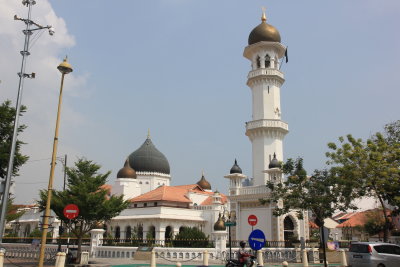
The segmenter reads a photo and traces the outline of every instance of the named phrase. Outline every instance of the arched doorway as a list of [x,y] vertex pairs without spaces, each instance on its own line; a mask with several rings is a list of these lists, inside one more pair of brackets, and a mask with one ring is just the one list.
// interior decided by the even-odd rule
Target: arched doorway
[[149,243],[154,244],[155,240],[155,226],[151,225],[150,227],[149,225],[148,231],[146,235],[146,239],[148,242]]
[[294,237],[295,239],[294,228],[294,223],[291,217],[290,216],[286,216],[284,220],[284,240],[293,240]]
[[173,238],[173,228],[171,226],[167,226],[165,232],[165,240],[168,240]]
[[126,241],[124,242],[130,242],[130,241],[132,237],[132,230],[130,226],[127,226],[126,229],[125,233],[125,237]]
[[120,228],[118,225],[115,229],[115,241],[118,242],[120,241]]

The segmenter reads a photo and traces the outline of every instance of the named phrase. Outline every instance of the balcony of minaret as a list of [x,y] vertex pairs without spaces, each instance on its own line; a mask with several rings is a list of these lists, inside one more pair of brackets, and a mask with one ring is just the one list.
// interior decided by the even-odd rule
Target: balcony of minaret
[[254,129],[261,128],[274,128],[282,130],[284,132],[288,132],[288,124],[280,120],[266,119],[259,119],[261,120],[257,120],[246,122],[246,132]]
[[253,77],[264,76],[275,77],[283,81],[284,81],[284,74],[280,71],[278,69],[270,68],[260,68],[250,71],[247,78],[250,79],[255,78]]

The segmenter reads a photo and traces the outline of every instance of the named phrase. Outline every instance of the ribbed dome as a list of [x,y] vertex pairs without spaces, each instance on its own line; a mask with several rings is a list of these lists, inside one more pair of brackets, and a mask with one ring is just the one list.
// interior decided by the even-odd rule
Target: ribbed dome
[[277,160],[276,156],[275,152],[273,158],[269,164],[269,169],[274,168],[281,168],[281,163]]
[[223,220],[221,216],[221,214],[219,214],[219,218],[218,219],[215,223],[214,226],[214,230],[217,231],[225,231],[226,229],[226,227]]
[[261,20],[262,20],[261,24],[260,24],[252,30],[250,34],[248,39],[248,43],[249,45],[257,43],[262,41],[275,42],[281,42],[281,39],[279,31],[273,26],[269,24],[266,23],[266,18],[264,12]]
[[137,172],[156,172],[166,174],[170,174],[170,168],[169,163],[167,159],[154,145],[149,136],[142,145],[137,150],[130,154],[128,158],[130,166]]
[[205,179],[204,175],[203,173],[201,178],[200,181],[197,182],[197,183],[202,189],[207,190],[211,190],[211,186],[209,182]]
[[237,173],[242,174],[242,169],[238,166],[237,161],[235,158],[235,162],[234,164],[230,170],[230,174],[232,174]]
[[118,171],[117,178],[132,178],[136,179],[137,178],[136,171],[130,167],[128,159],[125,162],[124,167]]

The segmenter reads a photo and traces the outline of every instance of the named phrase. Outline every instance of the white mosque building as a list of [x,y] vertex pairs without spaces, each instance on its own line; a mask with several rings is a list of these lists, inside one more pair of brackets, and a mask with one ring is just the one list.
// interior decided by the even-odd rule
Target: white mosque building
[[[234,211],[236,215],[236,226],[231,227],[233,240],[247,240],[252,228],[248,222],[248,216],[255,215],[258,219],[258,224],[253,228],[262,230],[268,240],[282,241],[292,237],[308,239],[309,233],[308,218],[305,212],[303,221],[299,219],[294,211],[279,217],[273,215],[274,206],[260,204],[259,199],[268,198],[269,190],[265,185],[267,181],[281,182],[284,178],[280,167],[283,160],[283,140],[288,131],[288,124],[281,120],[280,91],[285,80],[284,75],[280,70],[280,62],[285,56],[286,47],[281,43],[280,34],[276,28],[266,23],[266,17],[263,12],[260,24],[251,31],[243,54],[250,62],[251,68],[247,76],[247,83],[252,93],[252,120],[246,123],[246,133],[252,145],[252,165],[251,184],[236,161],[225,178],[229,180],[228,196],[213,190],[211,185],[203,175],[196,183],[171,187],[170,165],[166,157],[155,147],[149,135],[139,148],[128,156],[123,167],[118,173],[114,185],[108,186],[111,194],[124,195],[125,200],[130,200],[130,207],[106,224],[107,234],[122,239],[136,237],[145,239],[150,238],[162,241],[176,235],[182,227],[197,227],[214,240],[227,238],[227,231],[220,215],[226,211]],[[24,226],[24,215],[19,220],[21,227],[21,235],[26,232]]]
[[237,226],[232,227],[233,239],[240,240],[247,240],[252,228],[248,223],[248,216],[255,215],[258,219],[258,223],[255,228],[262,230],[268,240],[285,240],[292,237],[309,239],[308,217],[304,213],[304,220],[299,220],[295,212],[291,212],[283,216],[277,217],[273,215],[273,206],[259,204],[259,198],[268,198],[269,192],[265,185],[267,181],[282,181],[283,174],[280,168],[283,160],[283,140],[288,131],[288,124],[281,120],[280,91],[285,80],[284,75],[280,70],[280,61],[285,55],[286,48],[281,42],[280,34],[276,28],[266,23],[266,17],[263,13],[261,23],[251,31],[248,40],[248,45],[244,50],[244,55],[251,63],[251,69],[248,75],[247,84],[250,88],[252,93],[252,120],[246,123],[246,133],[252,144],[252,184],[245,186],[244,180],[248,177],[242,173],[236,161],[230,171],[225,177],[229,180],[228,196],[216,192],[212,192],[210,184],[203,175],[197,183],[193,184],[177,186],[170,186],[171,177],[169,164],[167,158],[154,146],[149,136],[142,146],[128,156],[124,166],[118,173],[116,181],[111,190],[112,194],[123,194],[125,198],[131,202],[131,206],[110,222],[108,226],[115,236],[123,238],[131,236],[133,228],[140,229],[141,238],[151,237],[161,241],[177,233],[182,226],[197,227],[210,236],[220,231],[226,231],[219,215],[225,211],[235,211]]

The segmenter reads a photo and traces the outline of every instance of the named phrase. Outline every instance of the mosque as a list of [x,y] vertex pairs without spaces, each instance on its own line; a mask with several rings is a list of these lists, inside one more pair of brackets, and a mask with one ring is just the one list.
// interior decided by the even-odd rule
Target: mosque
[[[196,182],[187,185],[171,186],[170,164],[164,154],[157,149],[149,135],[142,145],[128,156],[122,169],[118,172],[115,183],[107,186],[111,194],[124,195],[125,200],[130,200],[130,207],[122,212],[105,225],[108,235],[122,239],[127,238],[154,239],[160,242],[174,236],[184,227],[196,227],[201,230],[213,240],[227,240],[227,231],[222,214],[231,213],[237,224],[231,227],[232,240],[247,240],[252,228],[248,221],[249,215],[255,215],[258,220],[254,228],[262,230],[268,240],[282,241],[291,238],[308,238],[309,232],[307,212],[300,220],[295,211],[279,217],[273,215],[274,206],[260,204],[259,199],[268,198],[269,190],[265,185],[267,181],[279,182],[284,179],[281,169],[283,158],[283,140],[288,131],[288,124],[281,120],[280,90],[285,80],[284,75],[280,70],[280,63],[285,56],[286,48],[282,43],[279,31],[273,26],[267,23],[265,13],[263,12],[260,24],[251,31],[243,54],[250,62],[251,68],[247,76],[247,83],[252,93],[252,120],[245,123],[246,133],[252,145],[252,179],[247,178],[236,161],[224,177],[229,180],[228,196],[213,190],[210,183],[204,175]],[[32,220],[37,211],[32,211],[33,214],[27,213],[19,219],[20,229],[18,236],[26,236],[39,220]]]
[[170,186],[171,179],[169,162],[163,153],[156,148],[149,135],[139,148],[128,156],[122,169],[118,172],[116,182],[110,189],[112,194],[123,194],[125,199],[130,201],[131,205],[107,225],[107,231],[117,238],[129,238],[133,236],[145,239],[152,238],[162,241],[178,233],[181,227],[197,227],[206,234],[214,238],[227,231],[221,216],[228,211],[234,212],[237,226],[232,226],[232,239],[246,240],[252,229],[248,222],[248,216],[255,215],[258,220],[256,227],[264,232],[268,240],[284,240],[303,237],[308,240],[309,233],[307,213],[301,221],[294,211],[279,217],[273,215],[273,206],[259,204],[259,199],[268,197],[269,192],[265,185],[267,181],[280,182],[284,178],[280,167],[283,160],[283,140],[288,131],[288,124],[281,120],[280,89],[285,80],[284,75],[280,70],[280,62],[285,56],[286,48],[281,42],[280,33],[275,27],[267,23],[264,11],[260,23],[251,31],[243,55],[251,62],[251,69],[247,77],[247,84],[252,92],[252,120],[246,123],[246,133],[252,145],[252,178],[250,184],[236,161],[225,178],[229,180],[228,196],[212,190],[211,185],[203,175],[196,183],[177,186]]

